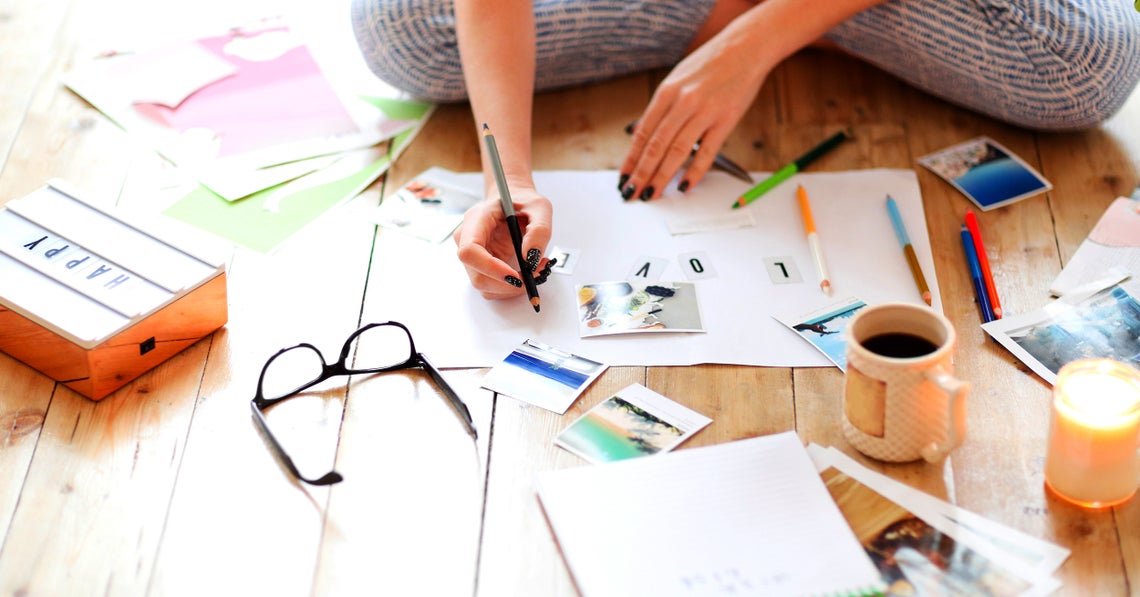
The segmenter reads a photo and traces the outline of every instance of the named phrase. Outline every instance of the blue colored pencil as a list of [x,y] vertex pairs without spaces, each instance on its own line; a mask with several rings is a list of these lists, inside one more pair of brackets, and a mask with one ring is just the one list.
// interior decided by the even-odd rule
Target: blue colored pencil
[[962,225],[960,232],[962,242],[975,291],[975,295],[978,302],[985,322],[989,322],[995,319],[988,297],[979,259],[975,247],[973,238],[967,226]]

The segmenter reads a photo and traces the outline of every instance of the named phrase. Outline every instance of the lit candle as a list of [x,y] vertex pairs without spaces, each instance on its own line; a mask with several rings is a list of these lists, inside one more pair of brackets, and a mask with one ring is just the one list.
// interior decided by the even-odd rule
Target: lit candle
[[1053,411],[1045,467],[1045,484],[1056,494],[1067,500],[1086,507],[1107,507],[1127,501],[1136,491],[1140,478],[1140,372],[1125,364],[1108,359],[1086,359],[1067,364],[1060,371],[1054,387]]

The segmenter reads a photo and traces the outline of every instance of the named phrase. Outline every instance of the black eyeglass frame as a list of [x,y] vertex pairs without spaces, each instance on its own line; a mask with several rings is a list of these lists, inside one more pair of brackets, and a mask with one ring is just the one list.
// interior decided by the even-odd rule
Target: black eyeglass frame
[[[268,443],[270,449],[287,470],[297,479],[311,485],[323,486],[341,482],[344,477],[333,469],[319,478],[311,479],[302,475],[291,458],[271,431],[264,413],[274,405],[294,397],[314,386],[333,377],[350,375],[382,373],[421,367],[462,419],[468,433],[476,440],[477,434],[469,409],[440,373],[422,353],[417,352],[411,333],[405,325],[394,321],[368,324],[353,332],[343,344],[339,358],[335,363],[329,365],[322,352],[310,343],[302,343],[279,350],[266,361],[259,377],[256,393],[250,404],[254,420]],[[346,364],[352,350],[352,343],[366,331],[383,326],[394,326],[399,328],[407,335],[410,351],[409,356],[404,362],[383,367],[357,369],[349,368]],[[265,375],[273,361],[282,355],[297,348],[307,348],[316,353],[322,364],[322,371],[316,378],[277,398],[264,398],[263,388]]]

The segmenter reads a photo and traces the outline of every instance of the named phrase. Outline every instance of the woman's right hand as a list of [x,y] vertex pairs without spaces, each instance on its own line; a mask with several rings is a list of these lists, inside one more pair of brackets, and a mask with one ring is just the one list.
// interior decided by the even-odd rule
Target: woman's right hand
[[[487,193],[487,199],[470,208],[465,214],[462,223],[453,236],[457,249],[457,255],[465,267],[472,285],[486,299],[503,299],[518,296],[524,292],[520,271],[509,265],[516,261],[513,244],[497,191]],[[546,266],[547,259],[543,257],[552,234],[552,206],[549,200],[530,187],[512,187],[511,192],[517,220],[522,234],[522,251],[524,258],[531,263],[518,264],[537,274]]]

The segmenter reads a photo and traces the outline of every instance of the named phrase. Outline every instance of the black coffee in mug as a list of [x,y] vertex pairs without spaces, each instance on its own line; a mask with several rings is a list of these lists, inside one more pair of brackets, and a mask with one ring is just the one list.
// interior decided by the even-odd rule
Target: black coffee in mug
[[879,355],[892,358],[915,358],[930,354],[937,350],[938,346],[926,338],[911,334],[899,332],[890,332],[872,336],[861,343],[865,348]]

